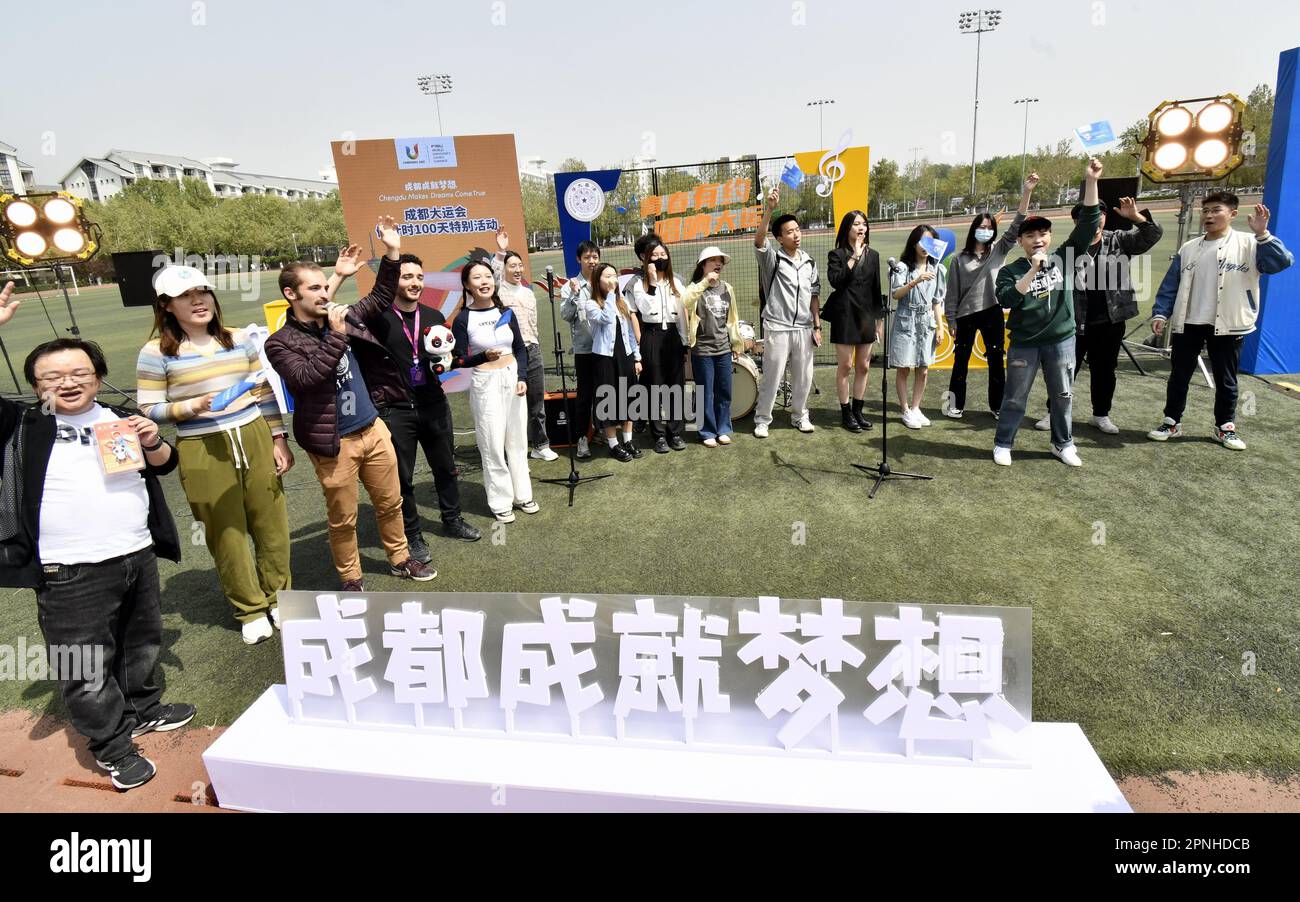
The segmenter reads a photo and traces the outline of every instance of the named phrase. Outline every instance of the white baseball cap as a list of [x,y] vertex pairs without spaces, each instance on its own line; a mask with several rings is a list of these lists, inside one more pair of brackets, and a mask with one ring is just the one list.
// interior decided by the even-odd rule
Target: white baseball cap
[[709,246],[704,248],[701,252],[697,262],[701,263],[708,259],[715,257],[721,257],[725,263],[729,263],[730,257],[726,254],[717,246]]
[[153,278],[153,285],[157,295],[161,297],[178,297],[193,288],[202,287],[215,291],[215,287],[199,269],[188,266],[168,265],[159,271]]

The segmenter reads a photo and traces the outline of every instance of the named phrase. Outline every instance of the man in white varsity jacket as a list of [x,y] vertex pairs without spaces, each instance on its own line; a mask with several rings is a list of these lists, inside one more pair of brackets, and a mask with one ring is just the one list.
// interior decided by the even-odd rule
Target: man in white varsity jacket
[[1169,379],[1163,422],[1147,436],[1159,442],[1182,434],[1180,422],[1185,408],[1189,382],[1196,369],[1202,347],[1207,347],[1215,382],[1215,438],[1228,449],[1245,450],[1245,443],[1237,434],[1234,419],[1238,392],[1237,377],[1243,337],[1254,330],[1259,310],[1259,275],[1280,272],[1293,264],[1294,258],[1277,237],[1268,233],[1269,210],[1260,203],[1246,219],[1254,235],[1231,229],[1232,220],[1239,214],[1237,196],[1227,191],[1216,191],[1206,195],[1201,204],[1204,235],[1187,242],[1179,250],[1158,290],[1153,312],[1153,330],[1158,336],[1166,327],[1171,330],[1172,371]]

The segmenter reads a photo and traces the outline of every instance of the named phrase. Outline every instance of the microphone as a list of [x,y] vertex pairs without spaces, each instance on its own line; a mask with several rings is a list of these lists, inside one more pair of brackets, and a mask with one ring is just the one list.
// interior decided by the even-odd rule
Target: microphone
[[551,265],[547,265],[546,267],[546,271],[548,275],[553,273],[553,266]]
[[897,259],[893,257],[889,257],[887,261],[887,265],[891,272],[896,272],[899,268],[899,264]]

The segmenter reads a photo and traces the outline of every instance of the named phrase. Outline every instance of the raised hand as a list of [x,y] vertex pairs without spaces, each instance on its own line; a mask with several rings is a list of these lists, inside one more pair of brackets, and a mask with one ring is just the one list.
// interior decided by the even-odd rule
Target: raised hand
[[1036,187],[1040,180],[1040,178],[1037,172],[1030,172],[1023,184],[1024,188],[1031,191]]
[[362,251],[359,245],[350,244],[340,254],[334,268],[334,272],[339,275],[345,277],[351,276],[364,265]]
[[507,251],[509,247],[509,240],[508,235],[504,229],[498,229],[495,236],[497,245],[501,253],[503,253]]
[[18,299],[12,297],[14,286],[13,282],[9,280],[0,291],[0,326],[4,325],[11,319],[21,303]]
[[376,229],[381,240],[390,254],[397,252],[400,248],[401,240],[395,221],[392,216],[381,216],[377,222]]
[[[1267,230],[1268,225],[1270,218],[1270,212],[1264,204],[1255,204],[1254,213],[1247,216],[1247,223],[1257,236],[1263,235]],[[4,321],[0,319],[0,324]]]
[[769,191],[767,197],[767,207],[770,209],[774,207],[779,200],[780,194],[780,183],[776,183]]
[[1085,172],[1085,178],[1095,181],[1101,178],[1103,170],[1103,163],[1098,159],[1094,157],[1090,159]]
[[1117,213],[1125,218],[1135,222],[1145,222],[1145,217],[1138,211],[1135,198],[1129,197],[1121,197],[1119,206],[1114,208]]

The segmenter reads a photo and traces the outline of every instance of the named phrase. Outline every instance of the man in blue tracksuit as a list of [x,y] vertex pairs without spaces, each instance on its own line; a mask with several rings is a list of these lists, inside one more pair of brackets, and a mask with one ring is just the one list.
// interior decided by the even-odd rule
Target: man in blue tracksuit
[[1231,221],[1239,214],[1237,196],[1227,191],[1216,191],[1206,195],[1201,204],[1204,235],[1187,242],[1179,249],[1158,291],[1153,312],[1153,331],[1159,336],[1165,328],[1170,329],[1172,371],[1169,379],[1163,422],[1147,435],[1151,440],[1164,441],[1182,434],[1180,422],[1185,408],[1190,378],[1196,370],[1202,346],[1207,347],[1215,382],[1215,438],[1228,449],[1245,450],[1245,443],[1237,434],[1234,418],[1238,394],[1237,377],[1243,337],[1254,330],[1259,310],[1259,275],[1280,272],[1294,263],[1294,257],[1277,237],[1268,233],[1269,209],[1258,203],[1246,220],[1254,235],[1231,229]]

